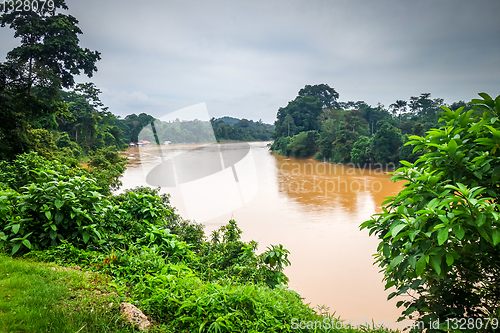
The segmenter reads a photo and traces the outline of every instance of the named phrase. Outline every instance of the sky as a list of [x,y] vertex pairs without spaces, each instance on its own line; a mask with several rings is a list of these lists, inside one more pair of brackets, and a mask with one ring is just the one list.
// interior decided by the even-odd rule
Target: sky
[[[101,101],[115,114],[124,117],[129,114],[145,112],[158,118],[177,110],[205,102],[209,115],[215,117],[230,116],[274,123],[278,109],[294,99],[304,85],[327,84],[340,94],[339,101],[363,101],[374,106],[380,103],[387,107],[399,99],[405,100],[429,92],[432,98],[443,98],[445,103],[476,98],[478,92],[485,92],[495,97],[500,94],[500,1],[494,0],[256,0],[250,1],[194,0],[65,0],[70,11],[63,11],[76,17],[83,32],[79,46],[99,51],[103,59],[97,63],[98,70],[92,78],[78,77],[77,82],[94,82],[102,92]],[[2,61],[8,51],[20,43],[13,38],[14,30],[0,27],[0,57]]]

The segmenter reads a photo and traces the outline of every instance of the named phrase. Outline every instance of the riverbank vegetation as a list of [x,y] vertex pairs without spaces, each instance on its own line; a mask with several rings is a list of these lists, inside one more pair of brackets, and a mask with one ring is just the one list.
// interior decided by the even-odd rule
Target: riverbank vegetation
[[[423,93],[419,96],[412,96],[408,101],[398,100],[387,108],[380,104],[375,107],[369,105],[362,101],[340,102],[337,91],[325,84],[307,85],[299,91],[298,96],[285,107],[279,108],[273,136],[275,140],[270,149],[277,153],[288,156],[301,157],[313,157],[318,160],[339,163],[351,163],[362,166],[378,163],[384,165],[398,165],[400,160],[416,161],[422,153],[422,150],[413,151],[411,146],[405,145],[411,135],[422,135],[430,129],[438,126],[438,120],[443,100],[439,98],[432,99],[430,93]],[[466,110],[471,110],[471,105],[462,101],[449,104],[450,109],[455,110],[462,106]],[[473,115],[479,115],[473,111]]]
[[[201,224],[181,219],[170,204],[168,195],[159,195],[158,190],[140,187],[117,195],[104,195],[87,169],[68,167],[57,161],[49,161],[33,153],[21,155],[12,163],[25,168],[15,168],[8,162],[0,162],[0,246],[5,255],[78,267],[84,271],[100,273],[103,277],[99,286],[112,293],[114,302],[127,301],[135,304],[149,316],[157,331],[164,332],[292,332],[292,318],[298,318],[305,322],[338,322],[331,314],[320,314],[304,303],[299,295],[286,287],[288,279],[282,271],[290,264],[288,257],[289,252],[280,245],[271,245],[262,253],[257,253],[257,243],[241,241],[241,231],[234,220],[213,232],[207,241]],[[35,280],[54,282],[56,299],[43,306],[55,311],[54,316],[62,316],[67,307],[75,306],[65,289],[67,283],[52,281],[62,279],[33,263],[8,259],[1,265],[9,277],[2,277],[2,292],[12,296],[2,301],[4,309],[21,300],[20,286],[28,283],[30,276],[19,273],[27,265],[42,277]],[[32,327],[49,327],[45,320],[38,323],[29,313],[19,316],[13,310],[2,310],[0,314],[9,325],[9,330],[28,330]],[[111,325],[110,320],[117,317],[116,306],[100,309],[112,318],[102,324],[122,330],[116,321]],[[75,326],[84,325],[85,316],[77,311]],[[70,331],[75,327],[60,325],[47,331]],[[323,332],[357,332],[350,329],[324,329]],[[81,300],[80,308],[88,308],[87,302],[95,303],[92,298]],[[33,296],[38,305],[43,296]],[[37,285],[34,281],[29,293],[33,293]],[[95,327],[94,322],[89,322],[87,327]],[[314,332],[304,328],[303,332]],[[92,331],[86,327],[83,332]]]
[[[496,332],[500,326],[500,211],[498,182],[500,178],[500,95],[494,99],[482,92],[481,99],[472,100],[473,110],[443,108],[442,127],[428,131],[426,136],[412,136],[409,143],[425,153],[414,163],[402,161],[403,167],[397,169],[393,181],[405,180],[403,191],[388,199],[382,213],[363,223],[362,228],[367,228],[380,239],[376,261],[383,270],[387,289],[395,288],[388,298],[400,296],[398,307],[404,307],[402,317],[414,316],[423,321],[428,332],[454,331],[459,332]],[[479,118],[473,115],[480,113]]]

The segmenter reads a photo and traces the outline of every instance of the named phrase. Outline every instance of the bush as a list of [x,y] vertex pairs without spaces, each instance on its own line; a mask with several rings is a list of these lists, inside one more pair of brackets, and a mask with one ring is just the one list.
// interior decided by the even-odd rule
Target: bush
[[404,167],[398,169],[392,179],[406,181],[402,191],[387,201],[382,213],[362,224],[362,228],[367,228],[381,239],[376,257],[385,274],[386,289],[393,287],[397,290],[390,294],[389,298],[405,294],[412,295],[411,299],[398,302],[398,306],[404,306],[403,316],[412,316],[415,312],[426,323],[440,319],[441,329],[447,325],[446,319],[470,317],[500,318],[500,208],[499,204],[500,190],[498,183],[500,179],[500,96],[493,100],[483,92],[481,100],[472,100],[476,108],[484,110],[483,117],[471,119],[472,111],[463,112],[463,107],[454,112],[443,106],[445,113],[441,120],[447,123],[442,128],[430,130],[425,138],[412,136],[407,144],[415,145],[414,151],[421,149],[425,152],[414,164],[402,160]]
[[36,175],[32,183],[21,188],[21,193],[13,191],[6,191],[0,192],[0,225],[4,235],[0,235],[7,246],[12,248],[13,255],[19,250],[44,249],[51,245],[55,245],[62,240],[68,240],[74,244],[83,245],[89,242],[99,244],[101,237],[103,219],[109,204],[97,191],[95,181],[84,176],[78,177],[66,177],[50,170],[45,171],[33,171]]

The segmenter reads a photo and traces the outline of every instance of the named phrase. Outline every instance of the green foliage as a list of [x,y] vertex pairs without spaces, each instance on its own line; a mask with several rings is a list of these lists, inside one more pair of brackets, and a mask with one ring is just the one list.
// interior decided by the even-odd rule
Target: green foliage
[[379,128],[375,134],[372,139],[372,145],[371,150],[373,154],[375,161],[382,164],[386,164],[393,163],[395,166],[399,161],[399,148],[402,144],[402,140],[400,131],[392,125],[384,121],[382,121],[377,124],[378,128]]
[[121,181],[119,179],[125,170],[126,169],[127,159],[119,154],[115,146],[102,148],[90,153],[90,161],[88,164],[90,167],[90,173],[96,180],[99,187],[101,187],[101,192],[106,195],[111,193],[111,191],[116,190],[122,185]]
[[370,138],[364,136],[360,136],[358,140],[355,142],[351,151],[351,162],[358,165],[364,165],[370,162],[371,152],[371,148],[372,146]]
[[[446,319],[468,317],[500,318],[500,259],[499,202],[500,190],[497,183],[500,178],[500,96],[495,99],[481,92],[482,99],[472,100],[476,110],[465,112],[460,108],[454,111],[443,106],[444,114],[440,121],[446,122],[441,128],[430,130],[425,138],[412,135],[407,145],[414,145],[414,152],[421,149],[425,152],[415,163],[403,162],[404,166],[396,171],[392,179],[405,181],[404,189],[394,197],[388,199],[382,213],[363,223],[361,227],[370,229],[370,234],[375,233],[381,241],[376,255],[378,264],[383,268],[387,289],[392,287],[397,290],[390,294],[390,298],[407,293],[413,297],[397,303],[404,308],[403,317],[415,314],[426,322],[440,318],[441,325],[446,325]],[[481,117],[471,117],[472,113],[480,110],[484,112]]]
[[[290,132],[290,135],[304,131],[319,130],[320,126],[318,119],[322,111],[321,105],[322,105],[318,97],[309,95],[302,97],[298,97],[294,100],[288,103],[287,107],[278,109],[277,119],[275,123],[276,128],[274,135],[275,138],[289,136],[289,129],[292,130],[294,124],[296,132]],[[290,117],[287,118],[288,114]]]
[[325,84],[320,84],[316,85],[307,85],[299,91],[298,96],[300,97],[309,96],[313,96],[317,97],[325,108],[337,108],[340,106],[337,102],[339,95],[337,91],[333,88],[329,87],[329,85]]
[[266,141],[270,140],[272,133],[274,129],[274,125],[266,124],[260,120],[256,122],[252,120],[231,118],[232,117],[224,117],[222,118],[212,118],[210,121],[217,141],[225,140],[246,141]]
[[286,148],[287,156],[304,157],[309,157],[314,154],[317,150],[316,142],[319,135],[317,131],[310,131],[306,132],[302,132],[298,134],[291,138],[290,142]]
[[290,143],[291,139],[291,137],[278,137],[272,144],[270,148],[273,152],[274,151],[279,154],[284,155],[289,155],[289,153],[287,153],[287,148]]
[[98,244],[102,238],[101,233],[100,216],[105,213],[107,202],[97,191],[98,189],[94,181],[83,176],[79,177],[66,177],[49,170],[33,171],[36,175],[30,184],[21,188],[21,192],[7,191],[0,193],[0,227],[3,231],[5,243],[11,249],[13,254],[20,250],[42,249],[56,244],[61,240],[68,240],[75,244],[83,245],[90,242]]
[[28,131],[28,142],[29,150],[37,153],[41,156],[48,159],[52,159],[55,157],[55,153],[57,149],[57,147],[54,141],[53,134],[45,129],[33,129]]

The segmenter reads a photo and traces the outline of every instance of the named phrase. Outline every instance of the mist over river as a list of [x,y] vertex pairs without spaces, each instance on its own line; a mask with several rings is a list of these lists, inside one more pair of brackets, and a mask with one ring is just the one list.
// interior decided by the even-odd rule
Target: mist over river
[[[122,179],[124,189],[141,185],[148,186],[156,185],[162,181],[150,177],[153,172],[172,170],[174,187],[170,184],[162,188],[162,192],[171,193],[171,203],[185,219],[193,219],[204,224],[206,236],[233,218],[243,231],[242,240],[256,240],[259,244],[259,253],[271,244],[281,244],[290,251],[291,266],[286,268],[285,273],[290,278],[289,287],[297,292],[312,306],[325,305],[338,316],[348,321],[362,319],[395,322],[401,312],[395,306],[397,300],[387,301],[388,292],[384,291],[383,276],[373,263],[378,241],[375,236],[369,237],[367,230],[359,231],[359,225],[381,210],[380,206],[385,197],[395,195],[401,188],[401,183],[389,182],[390,176],[382,169],[362,169],[304,159],[297,159],[274,155],[267,148],[267,142],[227,143],[219,145],[179,145],[151,146],[131,148],[125,153],[129,158],[129,164]],[[214,159],[214,151],[233,154]],[[164,169],[158,168],[160,164],[166,165]]]

